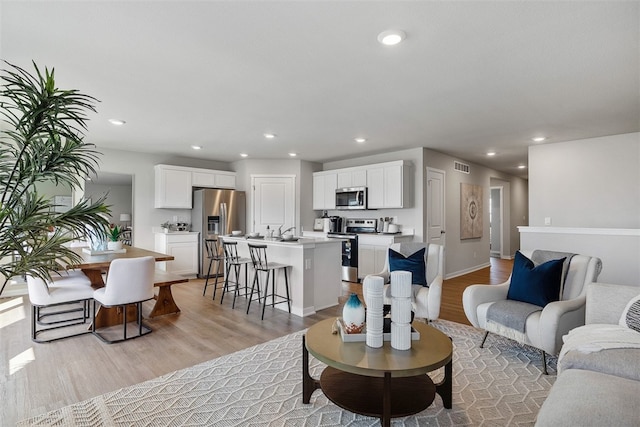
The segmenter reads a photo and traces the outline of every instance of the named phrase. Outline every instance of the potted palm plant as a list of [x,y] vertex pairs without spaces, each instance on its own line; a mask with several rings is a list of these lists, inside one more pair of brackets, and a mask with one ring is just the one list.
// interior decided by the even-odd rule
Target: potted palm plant
[[[75,90],[61,90],[56,87],[53,69],[45,69],[43,74],[34,62],[33,74],[20,67],[5,62],[1,71],[0,114],[4,122],[0,130],[0,276],[3,282],[0,292],[4,289],[4,282],[14,276],[29,274],[47,280],[59,269],[60,262],[77,263],[80,257],[64,244],[76,239],[83,238],[94,230],[107,230],[109,209],[104,203],[104,197],[92,202],[82,201],[65,212],[56,212],[54,201],[37,193],[36,183],[48,181],[78,189],[89,175],[95,173],[99,157],[94,145],[84,141],[84,133],[87,128],[87,114],[95,111],[96,99]],[[106,231],[101,232],[106,239]]]
[[108,233],[108,239],[107,246],[108,250],[121,250],[123,246],[122,240],[121,242],[120,239],[123,229],[114,224],[110,224],[110,227]]

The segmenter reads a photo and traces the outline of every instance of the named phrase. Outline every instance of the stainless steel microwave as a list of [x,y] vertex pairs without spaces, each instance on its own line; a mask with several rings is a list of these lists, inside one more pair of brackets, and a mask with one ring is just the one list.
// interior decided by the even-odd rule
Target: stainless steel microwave
[[346,188],[338,188],[335,193],[336,209],[341,210],[362,210],[367,209],[367,187],[348,187]]

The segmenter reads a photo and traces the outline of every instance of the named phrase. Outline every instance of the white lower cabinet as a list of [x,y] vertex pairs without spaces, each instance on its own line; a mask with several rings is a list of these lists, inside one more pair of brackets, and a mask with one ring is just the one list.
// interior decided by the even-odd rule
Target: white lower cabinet
[[382,272],[385,266],[388,248],[392,243],[407,242],[413,241],[413,235],[395,235],[373,234],[362,234],[358,236],[358,278],[362,279],[369,274],[376,274]]
[[157,268],[175,274],[188,276],[197,274],[198,270],[198,256],[199,232],[175,232],[173,233],[155,233],[155,251],[173,256],[175,260],[159,263],[157,263]]
[[379,273],[384,269],[386,252],[387,252],[387,246],[364,245],[360,244],[358,248],[358,278],[361,279],[370,274],[375,274]]

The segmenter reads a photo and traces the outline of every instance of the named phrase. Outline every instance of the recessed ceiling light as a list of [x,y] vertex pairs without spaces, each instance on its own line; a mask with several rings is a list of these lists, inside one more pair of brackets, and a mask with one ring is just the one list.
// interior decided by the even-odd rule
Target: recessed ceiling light
[[491,152],[487,152],[486,155],[489,156],[495,156],[496,154],[496,152],[490,151]]
[[201,150],[202,148],[202,147],[197,145],[193,145],[190,147],[194,150]]
[[246,153],[240,153],[240,156],[243,157],[248,157],[248,154]]
[[519,164],[518,169],[524,169],[527,167],[524,165],[520,165]]
[[276,135],[271,133],[264,133],[264,137],[268,139],[272,139],[276,137]]
[[118,126],[124,125],[126,122],[124,120],[118,119],[109,119],[108,121],[112,124]]
[[297,153],[291,152],[289,153],[288,153],[290,157],[296,157],[297,155]]
[[361,137],[353,139],[358,143],[362,143],[366,142],[366,138],[362,138]]
[[377,39],[380,43],[385,45],[390,46],[396,45],[403,41],[406,37],[406,33],[400,30],[389,30],[382,32],[378,35]]
[[531,139],[535,142],[541,142],[547,139],[545,138],[547,137],[541,136],[539,137],[535,137]]

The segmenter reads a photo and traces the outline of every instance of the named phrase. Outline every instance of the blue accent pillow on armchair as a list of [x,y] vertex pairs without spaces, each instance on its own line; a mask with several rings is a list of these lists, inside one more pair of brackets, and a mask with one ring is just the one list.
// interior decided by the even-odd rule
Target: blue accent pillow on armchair
[[412,273],[412,284],[416,284],[424,286],[428,286],[426,280],[425,263],[424,256],[426,248],[422,248],[408,257],[406,257],[392,249],[388,250],[389,258],[389,268],[390,272],[397,271],[408,271]]
[[544,308],[547,303],[559,300],[564,258],[556,260],[552,260],[539,265],[535,267],[533,262],[517,250],[515,257],[507,299],[530,303]]

